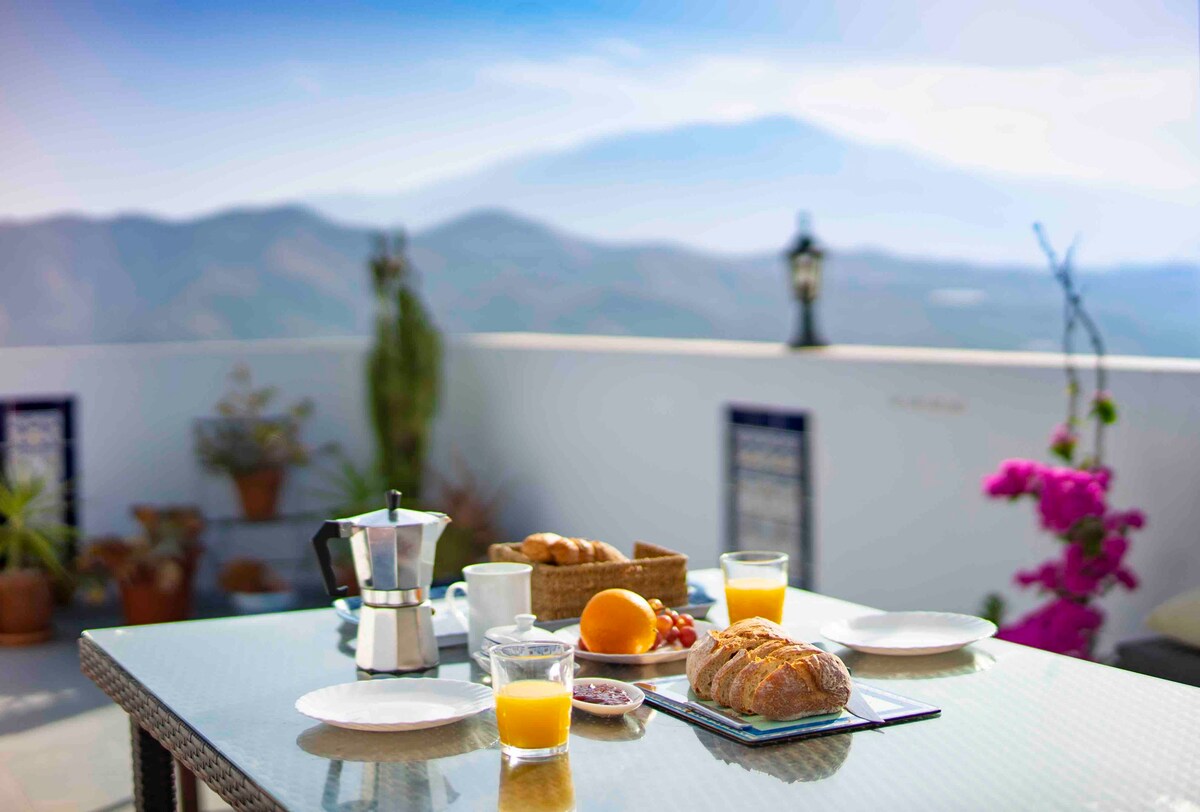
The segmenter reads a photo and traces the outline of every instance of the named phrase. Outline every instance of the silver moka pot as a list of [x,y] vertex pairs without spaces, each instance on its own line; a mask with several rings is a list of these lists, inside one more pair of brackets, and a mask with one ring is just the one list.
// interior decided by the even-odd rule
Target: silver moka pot
[[429,594],[437,542],[450,519],[446,514],[399,509],[400,491],[392,490],[387,493],[387,508],[348,518],[326,521],[312,539],[327,590],[331,597],[345,596],[347,588],[337,583],[328,546],[330,539],[349,538],[362,603],[357,638],[356,665],[360,670],[370,673],[403,673],[428,669],[438,664],[438,649],[433,627]]

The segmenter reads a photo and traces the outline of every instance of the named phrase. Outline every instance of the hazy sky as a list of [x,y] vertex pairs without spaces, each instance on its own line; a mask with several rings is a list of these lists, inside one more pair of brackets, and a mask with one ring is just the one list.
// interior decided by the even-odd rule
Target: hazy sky
[[893,146],[919,157],[984,173],[1120,188],[1189,206],[1200,188],[1200,67],[1196,0],[1048,0],[766,3],[657,2],[561,3],[349,3],[323,8],[281,3],[16,3],[0,0],[0,216],[24,218],[67,210],[102,214],[133,210],[183,217],[235,204],[261,204],[345,192],[392,193],[468,174],[503,162],[619,136],[707,122],[739,122],[787,115],[854,141]]

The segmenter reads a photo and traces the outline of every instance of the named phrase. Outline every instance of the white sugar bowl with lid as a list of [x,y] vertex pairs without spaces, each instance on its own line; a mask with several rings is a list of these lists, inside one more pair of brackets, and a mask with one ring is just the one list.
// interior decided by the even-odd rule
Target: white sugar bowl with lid
[[488,629],[485,634],[485,642],[481,648],[484,655],[490,654],[490,650],[498,645],[527,642],[560,642],[552,632],[535,626],[536,615],[525,613],[515,615],[515,624],[495,627]]
[[545,642],[556,643],[561,642],[552,632],[535,626],[536,615],[525,613],[515,615],[515,624],[492,627],[486,631],[484,641],[479,652],[475,652],[471,655],[481,667],[490,672],[490,651],[497,646],[511,643],[534,642]]

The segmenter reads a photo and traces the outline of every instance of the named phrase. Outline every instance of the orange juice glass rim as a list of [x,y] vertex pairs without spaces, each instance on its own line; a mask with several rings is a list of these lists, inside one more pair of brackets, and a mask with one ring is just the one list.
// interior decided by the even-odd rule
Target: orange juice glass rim
[[533,642],[511,643],[500,645],[491,649],[490,654],[505,660],[515,660],[528,661],[542,659],[550,660],[560,658],[569,653],[573,653],[573,646],[566,643],[545,641],[547,642]]
[[732,561],[740,564],[757,565],[766,565],[783,563],[788,560],[788,554],[772,551],[738,551],[725,553],[720,556],[721,561]]

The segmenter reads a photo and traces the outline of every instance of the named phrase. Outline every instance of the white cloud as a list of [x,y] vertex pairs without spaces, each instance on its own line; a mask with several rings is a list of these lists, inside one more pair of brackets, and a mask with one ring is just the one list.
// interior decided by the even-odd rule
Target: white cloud
[[596,43],[596,49],[599,53],[610,55],[614,58],[631,62],[641,60],[646,54],[645,49],[625,39],[617,38],[607,38]]
[[817,65],[760,58],[712,56],[673,65],[621,65],[591,54],[555,62],[510,62],[483,69],[481,79],[502,86],[513,96],[541,95],[547,105],[527,123],[537,123],[541,144],[562,147],[631,130],[653,130],[701,122],[736,122],[776,114],[796,116],[858,141],[891,145],[954,165],[1027,177],[1053,177],[1161,191],[1194,189],[1200,182],[1194,65],[1111,62],[1012,68],[954,64]]

